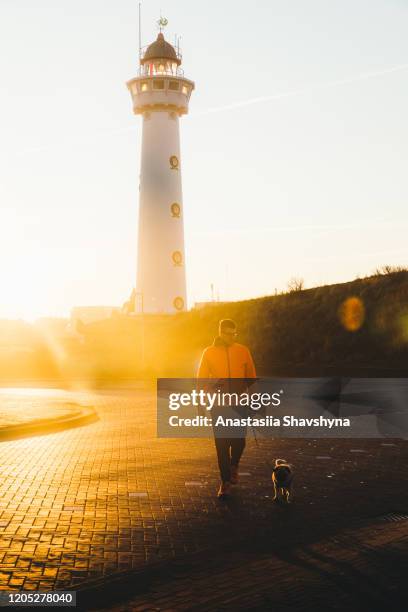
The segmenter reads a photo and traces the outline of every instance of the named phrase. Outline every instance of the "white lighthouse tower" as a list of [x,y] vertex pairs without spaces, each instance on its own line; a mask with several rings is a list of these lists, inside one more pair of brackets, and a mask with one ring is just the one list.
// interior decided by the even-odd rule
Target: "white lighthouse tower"
[[195,83],[185,78],[180,68],[181,58],[179,51],[166,41],[161,30],[156,40],[141,53],[139,75],[127,83],[132,96],[134,114],[142,115],[143,123],[140,180],[137,277],[136,292],[141,296],[144,313],[174,313],[186,309],[186,288],[184,242],[184,233],[179,126],[179,117],[188,112],[188,104]]

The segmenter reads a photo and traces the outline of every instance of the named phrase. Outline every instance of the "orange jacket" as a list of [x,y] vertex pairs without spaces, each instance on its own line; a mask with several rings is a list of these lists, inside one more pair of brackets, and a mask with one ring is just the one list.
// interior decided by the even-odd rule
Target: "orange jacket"
[[228,346],[223,342],[221,338],[217,337],[212,345],[206,348],[203,352],[197,374],[197,378],[256,378],[256,373],[255,366],[249,349],[244,345],[237,343]]

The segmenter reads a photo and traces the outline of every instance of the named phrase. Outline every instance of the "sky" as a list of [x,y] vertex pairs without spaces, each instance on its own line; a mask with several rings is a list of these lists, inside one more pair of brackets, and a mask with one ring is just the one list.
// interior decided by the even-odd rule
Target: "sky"
[[[381,265],[406,265],[408,261],[408,188],[407,173],[408,151],[408,2],[404,0],[271,0],[200,2],[182,0],[145,0],[142,4],[142,44],[147,44],[157,37],[156,22],[161,13],[169,22],[165,35],[171,42],[180,34],[184,73],[197,84],[190,103],[190,114],[181,119],[181,133],[187,276],[189,305],[211,299],[211,283],[220,300],[246,299],[285,290],[291,277],[303,278],[306,287],[345,281],[370,274]],[[133,115],[126,81],[135,76],[138,68],[138,3],[133,0],[0,0],[0,318],[34,319],[41,316],[67,316],[74,305],[122,305],[135,284],[141,118]]]

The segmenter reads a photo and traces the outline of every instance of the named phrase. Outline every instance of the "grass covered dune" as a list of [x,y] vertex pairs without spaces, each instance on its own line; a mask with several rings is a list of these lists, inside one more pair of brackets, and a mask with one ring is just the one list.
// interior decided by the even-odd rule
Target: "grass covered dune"
[[148,316],[133,318],[120,317],[88,326],[85,331],[84,357],[91,360],[93,369],[88,374],[100,380],[107,378],[127,378],[135,376],[193,376],[203,347],[212,342],[220,318],[233,318],[239,326],[239,342],[250,345],[260,374],[284,376],[319,376],[332,374],[350,376],[389,376],[408,375],[408,271],[380,274],[346,283],[331,285],[304,290],[296,289],[284,294],[231,303],[216,303],[173,316]]

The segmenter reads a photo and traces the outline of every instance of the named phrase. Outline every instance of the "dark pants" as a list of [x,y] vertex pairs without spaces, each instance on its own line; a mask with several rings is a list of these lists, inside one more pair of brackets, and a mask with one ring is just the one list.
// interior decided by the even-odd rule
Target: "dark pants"
[[225,482],[229,481],[231,477],[231,465],[238,467],[238,465],[245,447],[246,442],[246,438],[222,438],[214,437],[218,462],[222,481]]

